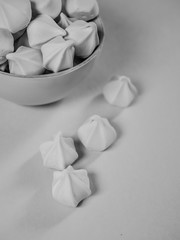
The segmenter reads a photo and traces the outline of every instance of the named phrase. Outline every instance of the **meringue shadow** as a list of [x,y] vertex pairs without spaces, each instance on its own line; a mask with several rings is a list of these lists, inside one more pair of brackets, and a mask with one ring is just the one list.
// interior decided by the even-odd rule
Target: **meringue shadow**
[[17,176],[15,180],[16,187],[17,187],[23,190],[23,192],[31,192],[32,198],[30,198],[26,204],[26,208],[22,209],[23,215],[19,223],[20,227],[24,226],[23,227],[30,230],[32,234],[32,232],[43,232],[58,224],[75,211],[75,209],[64,206],[60,204],[53,199],[51,194],[52,188],[53,171],[44,167],[43,166],[40,154],[38,153],[28,160],[24,164],[17,173]]
[[81,160],[85,155],[86,154],[85,149],[83,145],[79,139],[78,138],[74,138],[74,142],[75,148],[78,154],[78,158],[76,160],[73,164],[73,165],[77,162]]
[[[28,160],[20,167],[18,171],[12,187],[15,186],[19,189],[31,196],[26,203],[25,208],[21,210],[23,214],[18,224],[19,228],[23,228],[28,229],[31,233],[36,232],[43,233],[47,230],[59,224],[75,211],[79,208],[72,208],[64,206],[55,201],[52,196],[52,188],[53,170],[48,169],[44,167],[42,161],[40,153],[36,153],[32,158]],[[88,152],[85,157],[84,153],[80,158],[73,166],[76,169],[85,168],[97,158],[101,153],[93,153],[88,155]],[[92,172],[88,172],[90,183],[90,187],[93,195],[99,193],[100,189],[97,178],[96,174]],[[77,207],[83,207],[88,203],[89,197],[80,203]]]
[[[99,188],[97,176],[94,172],[88,172],[89,180],[90,182],[91,196],[89,197],[93,196],[99,192]],[[85,199],[79,203],[77,207],[85,207],[86,205],[90,199],[88,198]]]
[[97,114],[101,116],[102,117],[106,118],[110,120],[112,120],[120,114],[123,110],[123,108],[114,106],[108,103],[105,99],[103,95],[104,94],[98,94],[93,98],[87,107],[87,111],[89,116],[94,115],[92,114]]

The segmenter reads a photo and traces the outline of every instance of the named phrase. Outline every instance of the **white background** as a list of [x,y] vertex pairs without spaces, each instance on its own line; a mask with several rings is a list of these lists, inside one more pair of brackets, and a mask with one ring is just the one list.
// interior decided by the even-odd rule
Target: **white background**
[[[49,240],[53,239],[104,240],[180,240],[180,234],[180,102],[180,0],[99,0],[101,13],[106,29],[106,39],[102,54],[95,67],[84,83],[67,98],[57,103],[42,107],[22,107],[0,99],[0,239],[5,240],[17,239],[21,240]],[[77,128],[82,124],[85,119],[95,113],[108,117],[118,132],[118,139],[114,145],[103,153],[81,151],[81,158],[73,167],[78,168],[86,168],[89,173],[93,195],[85,201],[76,209],[63,207],[52,199],[51,194],[52,171],[45,169],[42,165],[42,160],[38,150],[40,143],[50,139],[57,131],[62,130],[66,136],[75,136]],[[102,87],[108,80],[110,76],[117,73],[129,76],[138,88],[139,94],[132,106],[124,110],[108,105],[100,94]]]

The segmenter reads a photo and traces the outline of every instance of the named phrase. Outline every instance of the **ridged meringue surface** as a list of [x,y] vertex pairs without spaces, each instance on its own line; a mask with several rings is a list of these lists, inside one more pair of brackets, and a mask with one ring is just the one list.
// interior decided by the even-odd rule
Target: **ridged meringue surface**
[[43,160],[44,166],[46,166],[46,167],[58,170],[62,170],[64,169],[73,163],[78,157],[74,144],[73,139],[68,137],[64,137],[60,131],[55,137],[53,141],[49,141],[42,144],[41,143],[40,150]]
[[30,0],[32,3],[32,7],[33,11],[34,11],[40,14],[46,14],[53,18],[55,18],[60,14],[62,7],[62,1],[60,0]]
[[40,50],[35,49],[27,47],[22,46],[18,48],[16,52],[8,54],[6,57],[8,59],[10,72],[11,73],[18,75],[28,76],[31,75],[37,75],[43,73],[44,71],[42,59],[42,54]]
[[32,21],[31,22],[27,28],[27,30],[28,40],[31,47],[35,48],[40,49],[42,45],[49,41],[55,37],[60,36],[64,36],[66,35],[66,31],[59,26],[50,16],[43,14],[41,15],[40,15]]
[[65,8],[68,14],[68,16],[83,20],[88,21],[92,19],[93,19],[99,15],[99,8],[98,4],[96,0],[66,0],[65,4]]
[[109,147],[115,140],[117,136],[115,129],[112,126],[106,118],[103,118],[97,115],[94,115],[88,119],[78,130],[78,136],[80,140],[87,149],[92,150],[99,151],[103,151]]
[[62,171],[62,172],[58,171],[54,172],[52,187],[52,192],[53,198],[63,205],[71,207],[77,207],[77,206],[80,202],[92,194],[91,193],[89,178],[86,170],[82,169],[78,170],[76,170],[71,166],[69,166],[69,167]]
[[10,32],[15,33],[25,28],[29,23],[31,19],[32,14],[30,1],[28,0],[0,0],[0,28],[5,28],[9,30]]
[[73,62],[75,50],[74,45],[72,40],[68,40],[66,41],[61,37],[56,37],[42,46],[41,49],[43,57],[43,65],[45,68],[54,72],[59,72],[59,71],[67,69],[73,67]]
[[60,16],[60,20],[58,24],[58,25],[64,29],[66,29],[73,21],[62,12],[61,12]]
[[9,53],[14,51],[14,39],[10,31],[7,29],[0,28],[0,64],[2,64],[7,61],[6,56]]
[[105,98],[110,104],[121,107],[128,107],[132,102],[136,96],[137,94],[137,90],[135,86],[134,86],[129,78],[125,76],[114,76],[109,83],[106,84],[103,90],[103,93]]
[[76,56],[78,56],[82,58],[86,58],[91,55],[94,50],[99,44],[99,39],[97,29],[97,25],[93,22],[88,22],[88,23],[82,20],[77,20],[71,24],[66,28],[67,34],[67,35],[65,38],[65,39],[72,40],[74,41]]

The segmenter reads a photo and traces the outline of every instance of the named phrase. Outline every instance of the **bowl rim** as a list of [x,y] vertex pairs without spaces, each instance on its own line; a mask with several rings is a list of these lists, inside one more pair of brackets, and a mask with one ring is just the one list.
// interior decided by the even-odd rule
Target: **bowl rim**
[[105,30],[104,29],[104,25],[102,20],[99,16],[94,20],[97,24],[98,28],[98,31],[102,32],[101,33],[101,37],[100,42],[99,44],[91,55],[86,59],[80,63],[73,67],[56,73],[43,74],[37,75],[26,75],[28,76],[16,75],[11,73],[3,72],[0,71],[0,75],[5,75],[6,77],[9,76],[14,78],[31,79],[36,80],[47,78],[51,78],[55,76],[58,77],[62,76],[77,70],[88,63],[89,62],[94,58],[95,58],[102,48],[104,43],[104,34]]

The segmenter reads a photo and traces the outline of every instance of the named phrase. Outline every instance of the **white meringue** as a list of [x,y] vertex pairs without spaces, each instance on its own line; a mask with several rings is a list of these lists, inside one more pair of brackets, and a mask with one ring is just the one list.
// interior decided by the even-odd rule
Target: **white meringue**
[[27,29],[28,40],[31,47],[40,49],[43,44],[44,44],[55,37],[60,36],[64,36],[66,35],[66,31],[59,26],[50,16],[43,14],[41,15],[40,15],[30,23]]
[[91,54],[94,50],[99,44],[99,39],[98,35],[97,26],[94,22],[90,22],[88,23],[82,20],[78,20],[70,24],[66,29],[67,33],[68,33],[65,39],[70,40],[70,39],[74,41],[76,56],[78,56],[82,58],[86,58],[91,55]]
[[15,33],[25,28],[29,23],[31,19],[32,14],[31,9],[31,5],[29,0],[0,0],[0,28],[5,28],[9,30],[10,32]]
[[114,129],[106,118],[103,118],[97,115],[95,115],[91,117],[78,129],[78,136],[80,140],[87,149],[92,150],[99,151],[103,151],[109,147],[115,140],[117,136],[115,129]]
[[93,19],[99,15],[99,8],[98,4],[96,0],[66,0],[65,7],[66,11],[70,17],[75,17],[73,18],[81,19],[87,21]]
[[84,199],[91,195],[90,183],[88,178],[87,171],[84,169],[76,170],[71,166],[70,166],[61,172],[59,171],[54,172],[52,187],[52,192],[53,198],[62,204],[71,207],[77,207],[78,204]]
[[32,3],[32,8],[33,12],[36,12],[40,14],[46,14],[53,18],[55,18],[60,14],[62,7],[62,1],[60,0],[30,0]]
[[42,55],[40,50],[35,49],[27,47],[22,46],[18,48],[16,52],[8,54],[6,57],[8,59],[10,72],[11,73],[18,75],[22,75],[24,76],[31,75],[35,75],[43,73],[44,71],[42,59]]
[[60,131],[55,137],[53,141],[49,141],[42,144],[41,143],[40,150],[43,160],[44,166],[58,170],[62,170],[73,163],[78,157],[74,144],[73,139],[68,137],[64,137]]
[[43,57],[43,65],[45,68],[54,72],[59,72],[59,71],[67,69],[73,67],[73,63],[74,55],[75,50],[74,45],[72,40],[68,40],[66,41],[61,37],[60,36],[53,39],[42,46],[41,49]]
[[125,76],[114,76],[109,83],[106,84],[103,90],[103,93],[105,98],[110,104],[121,107],[128,107],[132,102],[137,94],[137,90],[135,86],[134,86],[129,78]]
[[7,61],[6,56],[9,53],[14,51],[14,39],[10,31],[7,29],[0,28],[0,64],[2,64]]

